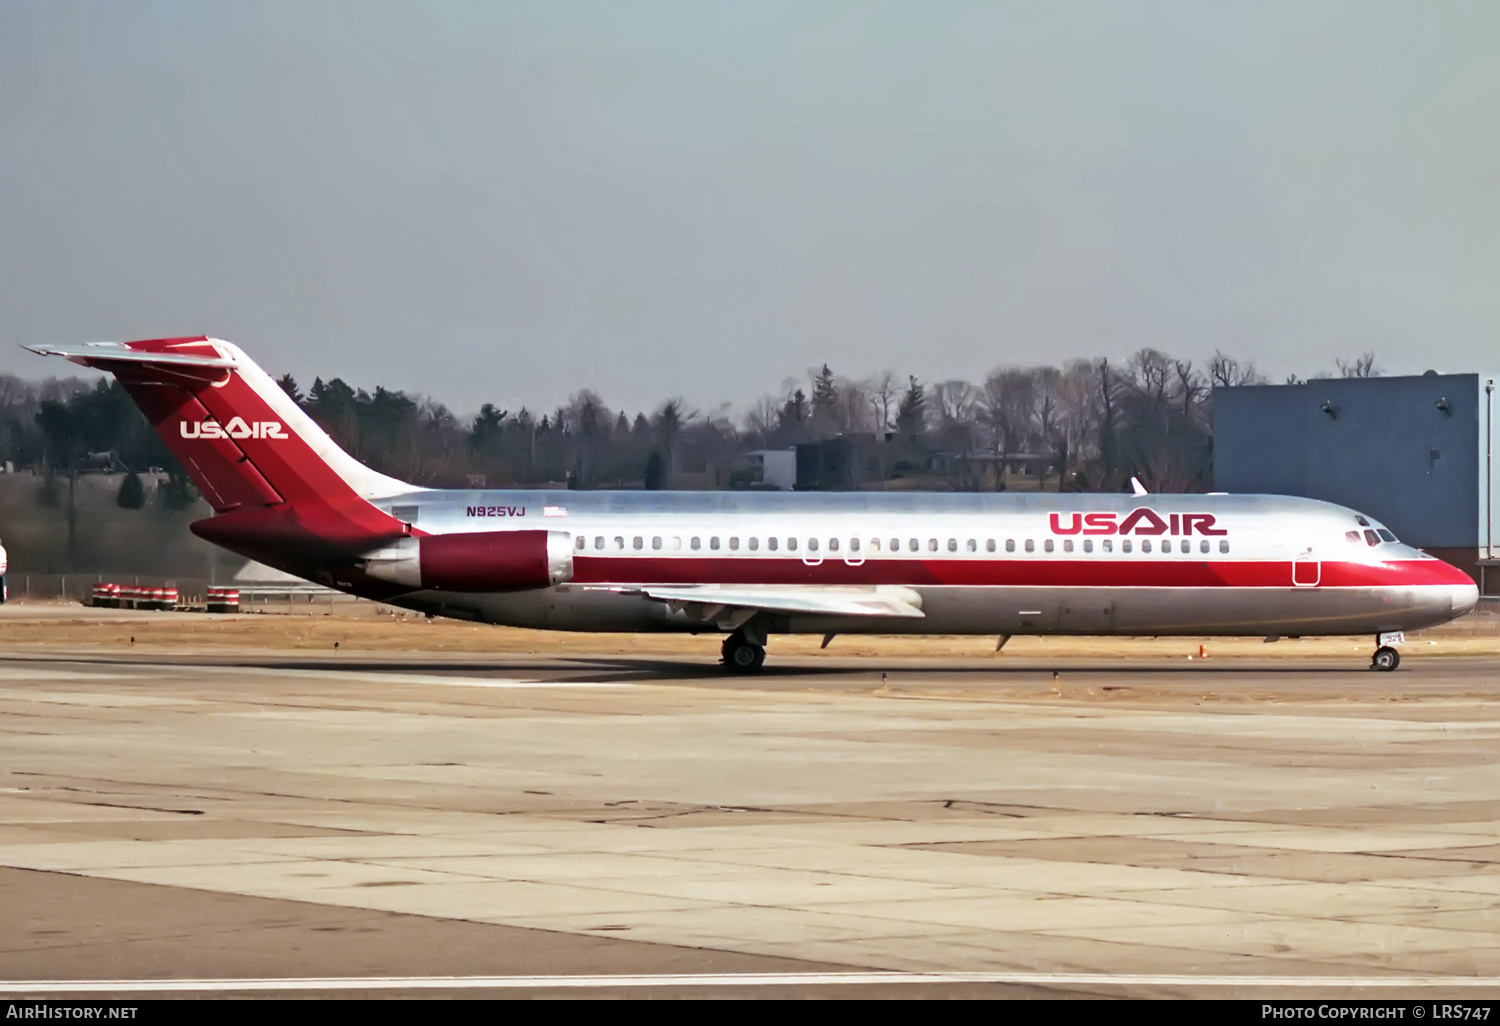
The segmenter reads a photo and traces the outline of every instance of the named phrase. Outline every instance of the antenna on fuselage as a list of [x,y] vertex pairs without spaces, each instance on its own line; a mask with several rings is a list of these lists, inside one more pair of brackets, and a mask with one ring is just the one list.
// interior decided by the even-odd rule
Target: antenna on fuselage
[[1130,481],[1134,497],[1140,497],[1149,494],[1147,489],[1140,483],[1137,477],[1131,476]]

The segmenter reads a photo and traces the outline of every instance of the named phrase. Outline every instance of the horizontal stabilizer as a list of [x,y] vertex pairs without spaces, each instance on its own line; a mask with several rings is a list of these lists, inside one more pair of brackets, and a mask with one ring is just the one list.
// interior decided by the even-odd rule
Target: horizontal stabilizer
[[75,345],[55,346],[37,345],[23,347],[30,351],[45,356],[60,356],[80,365],[94,367],[104,364],[132,363],[158,365],[180,368],[192,368],[232,369],[239,365],[234,359],[216,356],[134,350],[121,343],[91,343]]

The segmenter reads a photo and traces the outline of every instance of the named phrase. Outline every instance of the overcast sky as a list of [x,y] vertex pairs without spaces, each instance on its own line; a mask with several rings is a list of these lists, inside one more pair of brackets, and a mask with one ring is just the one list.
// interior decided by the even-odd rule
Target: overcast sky
[[1281,376],[1331,369],[1334,358],[1373,349],[1387,372],[1495,369],[1500,298],[1500,3],[1473,1],[1124,2],[604,2],[174,3],[0,0],[0,370],[38,378],[59,371],[16,345],[209,333],[238,343],[269,370],[422,391],[467,414],[484,401],[546,410],[583,385],[631,411],[679,394],[701,408],[729,399],[740,409],[821,361],[852,377],[880,370],[979,380],[995,365],[1125,355],[1146,344],[1201,360],[1220,347]]

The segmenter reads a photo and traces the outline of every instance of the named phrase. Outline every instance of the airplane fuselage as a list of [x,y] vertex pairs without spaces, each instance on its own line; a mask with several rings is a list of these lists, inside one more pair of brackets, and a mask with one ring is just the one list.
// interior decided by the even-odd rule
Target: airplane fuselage
[[[590,631],[699,631],[714,620],[644,593],[653,586],[783,593],[803,589],[898,589],[910,593],[922,616],[899,618],[773,613],[772,633],[1119,634],[1318,635],[1410,630],[1446,621],[1474,606],[1475,586],[1453,568],[1397,540],[1363,515],[1328,503],[1281,496],[879,493],[417,491],[376,503],[425,534],[545,529],[566,534],[571,554],[570,579],[547,589],[501,594],[419,589],[387,599],[408,608],[514,626]],[[329,582],[359,591],[358,574]]]

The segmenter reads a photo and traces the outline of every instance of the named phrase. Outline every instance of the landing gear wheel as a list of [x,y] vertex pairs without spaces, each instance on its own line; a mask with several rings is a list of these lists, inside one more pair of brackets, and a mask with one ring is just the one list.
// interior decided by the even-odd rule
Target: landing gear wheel
[[1399,653],[1393,647],[1379,647],[1372,658],[1372,669],[1388,672],[1396,669],[1400,661]]
[[725,667],[731,672],[738,674],[747,674],[756,672],[762,667],[766,654],[763,646],[756,644],[739,634],[732,634],[723,642],[722,653]]

